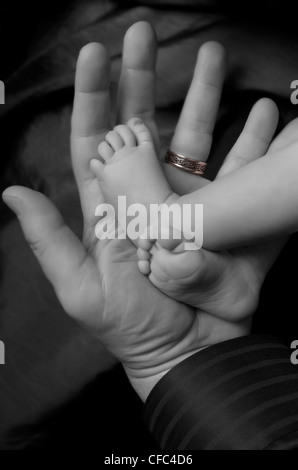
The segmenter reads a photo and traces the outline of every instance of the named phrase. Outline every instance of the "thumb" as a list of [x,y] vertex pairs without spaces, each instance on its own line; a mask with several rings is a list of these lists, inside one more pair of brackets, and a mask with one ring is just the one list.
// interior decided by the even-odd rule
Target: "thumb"
[[66,226],[61,215],[52,202],[40,193],[23,187],[16,186],[6,189],[2,196],[5,203],[15,213],[18,218],[25,236],[40,264],[46,276],[52,284],[62,305],[68,313],[74,316],[76,310],[82,313],[78,296],[82,294],[82,281],[90,276],[97,277],[98,273],[94,276],[96,268],[95,263],[89,258],[83,245],[73,232]]

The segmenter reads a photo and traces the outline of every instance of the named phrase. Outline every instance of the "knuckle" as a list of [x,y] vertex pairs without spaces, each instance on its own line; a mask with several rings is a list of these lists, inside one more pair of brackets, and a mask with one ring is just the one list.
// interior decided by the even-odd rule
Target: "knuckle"
[[29,241],[29,245],[33,253],[39,258],[43,257],[46,252],[46,248],[44,244],[43,244],[41,240],[37,240],[39,241]]
[[113,138],[114,134],[114,133],[115,132],[110,130],[106,135],[106,139],[110,139]]
[[125,125],[120,124],[116,126],[115,126],[114,130],[118,132],[119,133],[125,131],[127,129]]

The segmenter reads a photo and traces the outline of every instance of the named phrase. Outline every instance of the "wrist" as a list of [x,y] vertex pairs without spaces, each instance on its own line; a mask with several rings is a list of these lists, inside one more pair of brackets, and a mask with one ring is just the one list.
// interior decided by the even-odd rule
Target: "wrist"
[[176,355],[169,360],[151,367],[133,368],[130,364],[122,363],[127,376],[132,386],[143,402],[145,402],[153,389],[162,378],[176,366],[188,358],[214,345],[245,336],[249,335],[251,330],[251,319],[249,319],[238,323],[224,325],[228,322],[219,322],[220,329],[213,328],[211,334],[206,337],[201,343],[199,347],[186,351],[182,354]]
[[199,348],[184,354],[174,359],[167,364],[161,365],[162,366],[143,370],[136,370],[124,364],[123,365],[126,374],[132,386],[143,402],[145,402],[153,389],[157,384],[169,371],[189,357],[201,351],[206,348],[202,347],[204,348]]

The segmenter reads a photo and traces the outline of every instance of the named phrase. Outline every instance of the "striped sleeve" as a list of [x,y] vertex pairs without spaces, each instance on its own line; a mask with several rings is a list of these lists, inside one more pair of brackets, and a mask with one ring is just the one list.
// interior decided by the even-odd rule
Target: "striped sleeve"
[[289,448],[298,450],[298,367],[291,364],[291,350],[278,339],[267,336],[248,336],[224,342],[206,349],[192,356],[175,367],[157,384],[147,399],[145,406],[145,421],[162,449],[173,450],[257,450]]

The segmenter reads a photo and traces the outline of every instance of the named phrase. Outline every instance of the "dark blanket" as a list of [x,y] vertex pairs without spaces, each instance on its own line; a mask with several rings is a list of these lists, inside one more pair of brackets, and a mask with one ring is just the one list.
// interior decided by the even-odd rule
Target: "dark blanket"
[[[239,133],[250,107],[260,96],[272,96],[281,109],[281,125],[290,120],[298,113],[290,101],[290,83],[298,77],[298,39],[293,18],[297,8],[294,2],[262,2],[247,2],[248,6],[231,1],[201,0],[133,1],[87,0],[62,2],[59,8],[43,6],[31,8],[21,6],[17,20],[9,3],[1,7],[0,37],[8,42],[13,26],[18,32],[16,40],[3,50],[3,75],[6,85],[6,105],[0,108],[1,162],[1,190],[11,184],[22,184],[44,192],[57,204],[68,223],[77,233],[81,234],[81,212],[70,163],[69,144],[69,131],[75,64],[79,49],[89,41],[99,41],[109,49],[112,63],[112,94],[115,99],[121,61],[122,38],[129,26],[139,20],[148,20],[156,28],[159,44],[156,104],[162,151],[167,147],[191,79],[198,49],[207,40],[220,40],[228,49],[230,54],[228,75],[209,168],[209,178],[215,176],[218,166]],[[0,449],[38,448],[42,446],[95,442],[92,425],[105,429],[106,437],[102,445],[136,443],[145,447],[151,445],[149,437],[141,430],[140,407],[120,371],[109,372],[116,361],[67,317],[26,244],[18,224],[12,215],[2,204],[0,240],[1,267],[0,290],[1,294],[0,339],[5,342],[7,363],[0,368]],[[280,275],[285,272],[296,250],[294,239],[265,283],[255,329],[268,333],[276,331],[289,340],[297,320],[289,314],[295,293],[294,280]],[[135,433],[124,435],[125,422],[129,415],[124,410],[123,402],[115,404],[118,396],[112,394],[118,380],[123,388],[122,401],[126,400],[135,411]],[[273,309],[270,300],[278,288],[282,295],[275,297]],[[278,321],[281,310],[283,314],[283,325]]]

